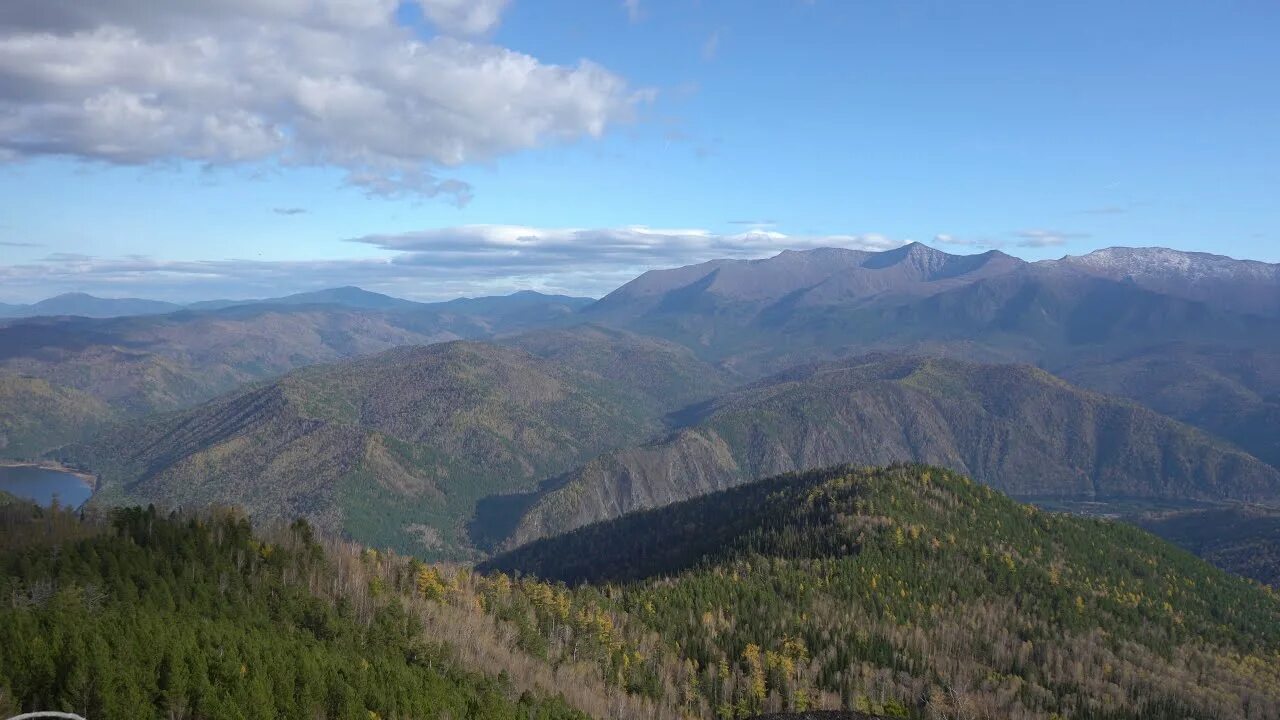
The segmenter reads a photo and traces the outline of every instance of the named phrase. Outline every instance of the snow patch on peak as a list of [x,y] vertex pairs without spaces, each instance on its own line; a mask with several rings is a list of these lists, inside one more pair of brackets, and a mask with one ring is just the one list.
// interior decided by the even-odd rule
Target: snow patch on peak
[[1280,280],[1280,266],[1257,261],[1239,260],[1224,256],[1197,252],[1184,252],[1161,247],[1143,248],[1114,247],[1102,249],[1080,256],[1069,256],[1044,264],[1078,268],[1113,277],[1150,278],[1174,276],[1191,281],[1217,279]]

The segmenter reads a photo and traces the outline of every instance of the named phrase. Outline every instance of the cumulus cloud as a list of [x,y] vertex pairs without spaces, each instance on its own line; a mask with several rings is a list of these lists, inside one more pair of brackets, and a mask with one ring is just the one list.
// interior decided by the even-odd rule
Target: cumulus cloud
[[156,297],[184,301],[221,297],[258,297],[351,284],[400,296],[426,300],[509,292],[520,289],[596,296],[605,294],[648,269],[688,264],[718,258],[753,258],[771,256],[783,250],[833,246],[872,250],[892,249],[905,243],[876,234],[854,235],[795,236],[760,229],[726,235],[699,229],[659,229],[640,226],[609,229],[565,229],[494,225],[481,225],[354,238],[350,241],[386,251],[385,257],[285,262],[250,260],[172,261],[142,257],[104,258],[65,254],[50,255],[41,262],[0,267],[0,285],[6,299],[27,301],[74,289],[102,294]]
[[424,13],[432,22],[450,32],[474,35],[488,31],[497,25],[508,0],[418,0]]
[[342,168],[349,182],[377,195],[442,195],[463,204],[472,191],[464,182],[439,176],[452,168],[551,143],[600,136],[610,125],[631,119],[636,105],[651,95],[587,59],[570,66],[557,65],[473,38],[497,25],[507,0],[417,0],[424,16],[434,23],[439,34],[424,40],[395,21],[399,0],[68,0],[8,0],[0,5],[0,160],[57,154],[124,165],[179,159],[217,165],[267,161]]
[[1030,229],[1016,232],[1015,236],[1021,239],[1017,242],[1018,247],[1031,248],[1058,247],[1065,244],[1071,240],[1089,238],[1089,234],[1065,232],[1042,229]]

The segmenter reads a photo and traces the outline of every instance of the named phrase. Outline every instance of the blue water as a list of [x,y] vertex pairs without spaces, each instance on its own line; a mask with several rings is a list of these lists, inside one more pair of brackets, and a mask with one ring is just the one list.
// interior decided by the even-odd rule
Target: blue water
[[91,488],[84,480],[67,472],[27,466],[12,467],[0,466],[0,490],[21,498],[25,498],[45,506],[50,505],[55,495],[61,505],[77,507],[84,503],[91,494]]

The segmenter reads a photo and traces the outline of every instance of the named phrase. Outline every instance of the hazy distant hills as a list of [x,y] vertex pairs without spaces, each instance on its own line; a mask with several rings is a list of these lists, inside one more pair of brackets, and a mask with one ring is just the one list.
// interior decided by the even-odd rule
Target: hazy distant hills
[[352,286],[342,287],[294,294],[276,298],[245,300],[213,300],[190,303],[184,307],[193,310],[216,310],[230,307],[252,305],[331,305],[349,308],[379,310],[415,307],[423,304],[368,291]]
[[182,305],[160,301],[132,298],[101,298],[83,293],[66,293],[28,305],[14,304],[0,304],[0,317],[10,318],[44,316],[75,316],[95,318],[106,318],[141,315],[151,315],[173,312],[183,309]]
[[[672,396],[703,397],[717,385],[717,374],[682,351],[632,338],[625,347],[614,348],[609,374],[578,366],[563,354],[552,360],[500,345],[460,342],[394,349],[368,358],[298,371],[272,383],[218,399],[183,413],[117,427],[88,445],[67,449],[66,458],[101,473],[100,502],[157,502],[170,505],[238,504],[260,517],[307,516],[370,543],[450,557],[465,557],[462,530],[478,499],[492,494],[531,489],[534,483],[606,451],[655,434]],[[561,337],[560,348],[574,345],[573,337]]]
[[[533,294],[406,307],[380,294],[334,291],[345,300],[392,306],[382,310],[307,303],[253,304],[200,312],[187,310],[162,315],[108,319],[49,317],[16,320],[0,326],[0,376],[24,375],[45,380],[55,388],[86,394],[122,415],[137,416],[187,407],[248,383],[268,378],[303,366],[361,356],[396,347],[468,338],[479,338],[560,322],[573,311],[573,299]],[[22,446],[43,451],[57,446],[65,433],[53,433],[46,443]],[[16,452],[12,443],[1,455],[31,457]]]
[[686,413],[687,426],[659,442],[608,453],[565,475],[560,485],[534,502],[514,531],[511,541],[516,544],[636,510],[664,505],[767,476],[843,463],[871,466],[909,460],[948,467],[1008,493],[1020,495],[1105,498],[1144,497],[1280,501],[1280,471],[1229,445],[1138,405],[1081,390],[1034,368],[914,357],[873,357],[797,369],[735,391]]
[[203,312],[250,306],[327,306],[366,310],[449,309],[469,313],[487,314],[526,310],[551,303],[571,311],[591,303],[593,299],[521,291],[508,296],[465,298],[450,301],[427,303],[398,298],[352,286],[344,286],[277,297],[239,300],[220,299],[199,301],[185,304],[134,298],[103,298],[83,293],[68,293],[30,304],[0,304],[0,318],[20,318],[58,316],[74,316],[100,319],[173,313],[185,310]]

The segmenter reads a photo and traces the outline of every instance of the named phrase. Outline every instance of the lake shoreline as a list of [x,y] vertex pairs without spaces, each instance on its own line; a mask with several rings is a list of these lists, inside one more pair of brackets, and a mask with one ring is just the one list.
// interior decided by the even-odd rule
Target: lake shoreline
[[82,481],[91,491],[96,491],[97,476],[71,467],[55,461],[45,461],[37,462],[10,460],[0,460],[0,467],[13,468],[33,468],[64,473],[75,477]]

